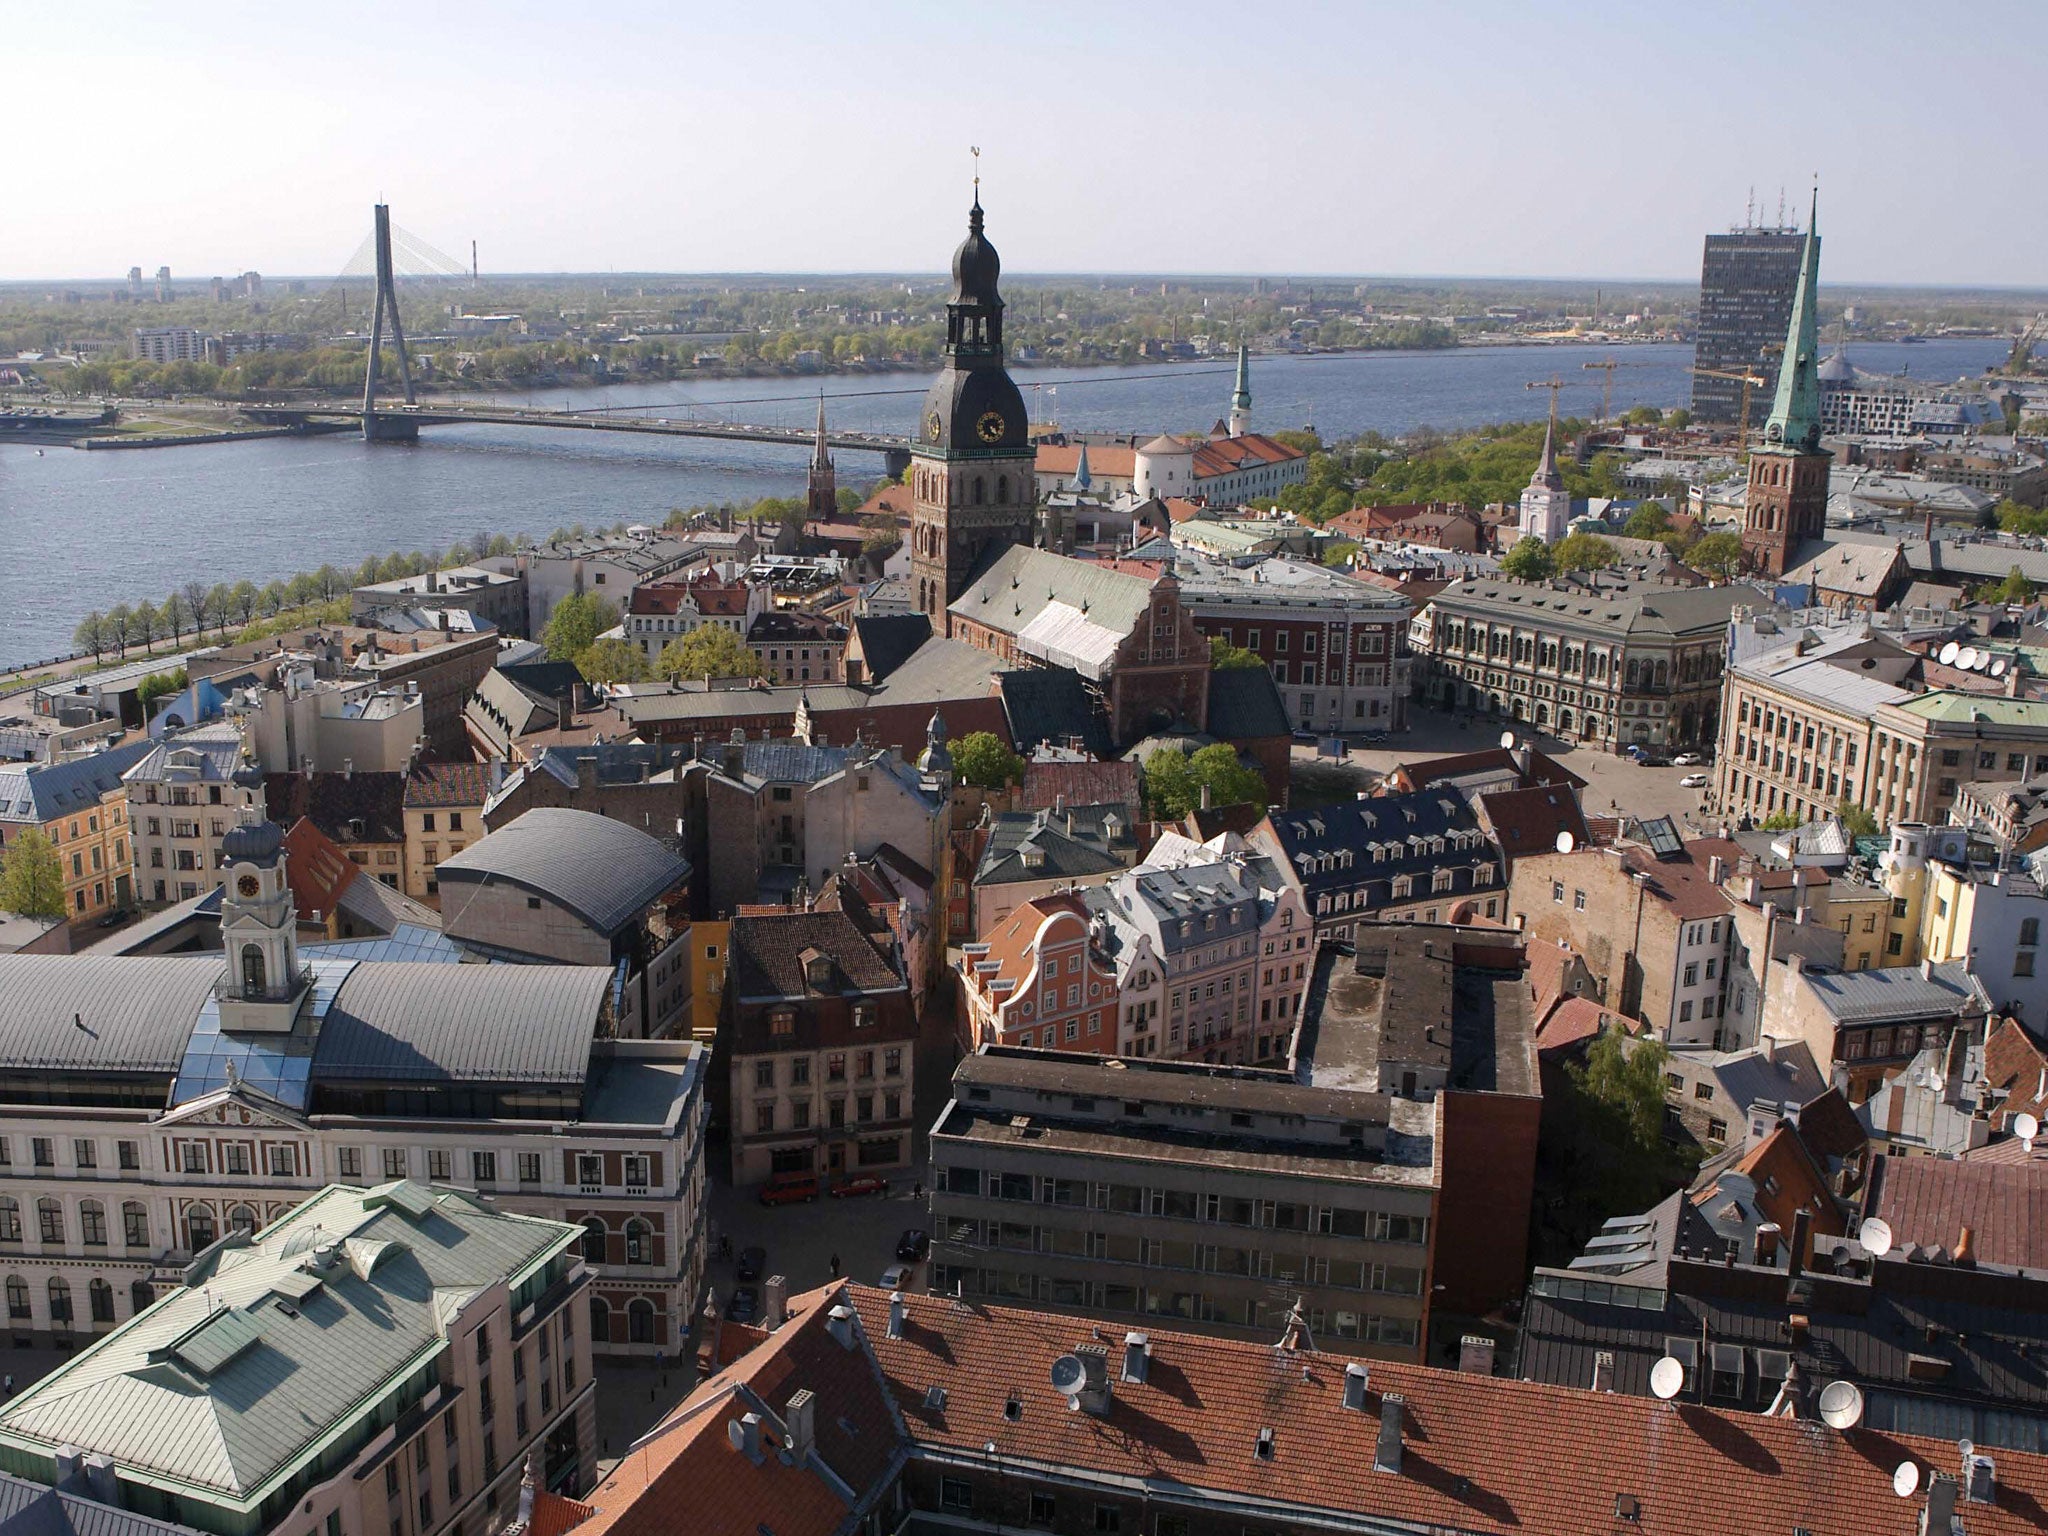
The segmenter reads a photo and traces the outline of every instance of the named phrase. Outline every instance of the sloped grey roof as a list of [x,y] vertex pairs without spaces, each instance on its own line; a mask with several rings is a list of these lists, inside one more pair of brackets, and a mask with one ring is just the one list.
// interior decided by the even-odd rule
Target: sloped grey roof
[[193,1536],[192,1528],[144,1516],[0,1472],[0,1536]]
[[44,823],[97,806],[103,794],[119,789],[125,772],[151,752],[153,743],[143,741],[55,764],[11,764],[0,767],[0,820]]
[[1206,731],[1219,739],[1235,741],[1288,736],[1292,730],[1283,700],[1271,672],[1264,667],[1219,668],[1211,673]]
[[580,1083],[586,1078],[591,1046],[612,976],[607,967],[444,964],[424,961],[357,964],[339,989],[320,1032],[312,1073],[316,1081],[356,1080]]
[[1985,1010],[1988,1001],[1963,960],[1935,964],[1925,977],[1919,967],[1892,967],[1828,974],[1807,973],[1804,979],[1824,1008],[1839,1022],[1859,1023]]
[[851,626],[866,664],[868,681],[883,681],[931,637],[932,630],[929,616],[919,614],[873,615],[856,618]]
[[580,915],[594,929],[607,935],[618,932],[651,903],[689,877],[689,863],[646,832],[605,816],[568,808],[533,809],[441,862],[436,875],[444,889],[443,911],[451,913],[458,905],[449,885],[503,879],[546,897]]
[[[993,678],[1003,665],[996,655],[959,641],[934,637],[928,640],[889,674],[866,702],[875,707],[910,704],[942,704],[956,700],[987,697],[993,693]],[[816,709],[820,702],[814,693],[811,706]]]
[[240,728],[231,722],[220,721],[204,724],[152,744],[151,749],[136,759],[124,777],[128,782],[161,782],[171,778],[169,763],[174,755],[197,755],[200,781],[227,781],[252,770],[242,754]]
[[949,612],[1006,634],[1016,635],[1032,623],[1049,604],[1059,601],[1083,612],[1095,625],[1128,636],[1148,607],[1153,581],[1103,566],[1019,545],[1008,547],[950,606]]
[[[255,1507],[278,1483],[317,1456],[322,1442],[451,1344],[442,1322],[479,1290],[501,1280],[511,1282],[578,1239],[577,1227],[493,1211],[462,1195],[403,1182],[371,1191],[331,1186],[261,1233],[255,1246],[224,1248],[186,1284],[1,1407],[0,1430],[48,1454],[65,1443],[113,1457],[125,1474],[150,1475],[186,1486],[195,1499],[232,1509]],[[331,1242],[343,1245],[336,1260],[319,1269],[316,1250]]]
[[179,1067],[202,1002],[224,967],[220,956],[124,956],[15,954],[0,956],[0,1067],[28,1071],[174,1073]]

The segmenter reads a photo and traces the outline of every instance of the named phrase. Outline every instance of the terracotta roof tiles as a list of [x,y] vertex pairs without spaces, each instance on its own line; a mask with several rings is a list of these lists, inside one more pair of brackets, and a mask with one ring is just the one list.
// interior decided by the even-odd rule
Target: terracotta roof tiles
[[1976,1158],[1965,1160],[1885,1156],[1875,1162],[1865,1211],[1890,1223],[1896,1244],[1954,1249],[1964,1225],[1972,1228],[1975,1256],[1980,1263],[2041,1269],[2048,1268],[2048,1160],[2005,1163]]

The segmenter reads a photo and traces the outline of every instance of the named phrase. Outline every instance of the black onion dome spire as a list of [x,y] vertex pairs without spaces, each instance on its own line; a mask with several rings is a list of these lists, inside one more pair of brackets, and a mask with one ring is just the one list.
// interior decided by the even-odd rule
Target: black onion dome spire
[[1002,301],[999,294],[1000,258],[995,248],[984,233],[984,214],[977,197],[969,213],[969,233],[955,251],[952,262],[952,274],[955,285],[954,303],[1000,308]]

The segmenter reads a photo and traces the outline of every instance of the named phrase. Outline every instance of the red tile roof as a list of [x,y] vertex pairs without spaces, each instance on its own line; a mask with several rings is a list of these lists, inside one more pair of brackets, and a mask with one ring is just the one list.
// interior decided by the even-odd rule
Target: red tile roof
[[[1365,1412],[1344,1409],[1345,1358],[1147,1328],[1151,1359],[1144,1383],[1120,1381],[1123,1326],[1104,1328],[1114,1395],[1106,1418],[1073,1411],[1045,1384],[1054,1359],[1091,1339],[1087,1320],[910,1296],[903,1338],[886,1337],[889,1301],[881,1291],[849,1287],[903,1423],[924,1454],[949,1453],[983,1466],[985,1444],[1024,1473],[1118,1479],[1119,1494],[1144,1486],[1163,1500],[1191,1490],[1285,1507],[1245,1511],[1254,1529],[1279,1523],[1331,1528],[1372,1519],[1409,1529],[1496,1533],[1500,1536],[1726,1536],[1762,1531],[1830,1536],[1913,1530],[1915,1509],[1891,1493],[1892,1470],[1904,1459],[1953,1473],[1955,1442],[1861,1430],[1843,1434],[1815,1423],[1372,1360]],[[1971,1536],[2011,1536],[2039,1530],[2048,1493],[2048,1457],[2000,1449],[1995,1503],[1958,1505]],[[1401,1472],[1375,1471],[1375,1448],[1388,1393],[1404,1399]],[[925,1407],[927,1387],[945,1388],[943,1409]],[[1262,1429],[1272,1430],[1270,1459],[1257,1454]]]
[[1061,796],[1067,806],[1117,804],[1136,809],[1139,805],[1138,764],[1124,761],[1056,762],[1026,761],[1020,810],[1050,809]]
[[307,817],[301,817],[286,830],[283,841],[287,859],[286,872],[298,917],[309,920],[315,912],[324,917],[334,911],[340,896],[361,873],[360,868]]
[[1998,1107],[2006,1117],[2023,1112],[2048,1118],[2048,1055],[2016,1021],[2006,1018],[1991,1033],[1984,1049],[1984,1072],[1986,1085],[2004,1096]]
[[593,1506],[540,1488],[535,1495],[530,1518],[523,1536],[561,1536],[580,1525],[595,1513]]
[[1234,472],[1251,466],[1283,463],[1306,457],[1303,453],[1262,434],[1246,434],[1241,436],[1199,441],[1194,448],[1192,472],[1197,481]]
[[1589,841],[1577,794],[1567,786],[1539,785],[1530,788],[1502,791],[1477,797],[1484,823],[1510,862],[1530,854],[1556,851],[1559,833],[1569,833],[1574,847],[1584,847]]
[[[1826,1176],[1790,1123],[1781,1123],[1737,1162],[1732,1170],[1748,1176],[1755,1188],[1754,1203],[1765,1220],[1776,1223],[1788,1236],[1792,1232],[1795,1213],[1804,1208],[1810,1215],[1814,1238],[1843,1235],[1848,1228],[1827,1186]],[[1708,1215],[1725,1194],[1717,1180],[1691,1196],[1694,1206]]]
[[[1090,443],[1088,447],[1090,478],[1101,477],[1128,479],[1134,477],[1136,450],[1132,446]],[[1035,472],[1042,475],[1071,476],[1077,472],[1080,444],[1065,445],[1042,443],[1035,448]]]
[[2039,1269],[2048,1268],[2048,1159],[2009,1163],[1975,1157],[1965,1160],[1886,1156],[1875,1159],[1865,1211],[1890,1223],[1896,1244],[1955,1249],[1963,1226],[1971,1227],[1976,1259],[1981,1263]]
[[489,796],[490,770],[488,765],[479,763],[432,763],[418,765],[408,774],[403,801],[404,808],[413,809],[481,807]]

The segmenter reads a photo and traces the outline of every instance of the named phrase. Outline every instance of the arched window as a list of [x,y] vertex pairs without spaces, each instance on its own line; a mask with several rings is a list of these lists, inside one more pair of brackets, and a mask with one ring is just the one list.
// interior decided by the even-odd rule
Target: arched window
[[584,1234],[581,1245],[583,1257],[587,1262],[601,1264],[606,1262],[607,1246],[607,1230],[600,1218],[590,1217],[583,1220]]
[[145,1248],[150,1244],[150,1232],[146,1208],[140,1201],[127,1201],[122,1206],[124,1241],[128,1247]]
[[653,1230],[650,1223],[640,1218],[633,1218],[626,1224],[626,1261],[630,1264],[649,1264],[653,1262]]
[[210,1246],[216,1239],[216,1225],[215,1214],[210,1206],[203,1204],[195,1204],[186,1212],[187,1246],[195,1252]]
[[972,500],[974,505],[982,505],[985,501],[985,492],[986,488],[985,477],[978,475],[973,480],[973,489]]
[[608,1343],[610,1339],[610,1306],[604,1298],[592,1294],[589,1303],[591,1337],[594,1343]]
[[72,1319],[72,1302],[69,1283],[60,1277],[52,1277],[48,1283],[50,1316],[53,1327],[68,1329]]
[[264,958],[260,947],[252,943],[244,945],[241,954],[241,967],[244,994],[248,996],[260,995],[266,991]]
[[6,1278],[5,1287],[9,1319],[19,1321],[27,1321],[32,1317],[29,1287],[19,1274],[11,1274]]
[[38,1201],[39,1230],[41,1241],[47,1245],[61,1245],[64,1241],[64,1226],[62,1208],[57,1199],[45,1198]]
[[105,1247],[107,1240],[106,1224],[103,1205],[99,1200],[87,1199],[81,1202],[80,1215],[83,1243],[88,1246]]
[[998,504],[1006,504],[1009,499],[1009,487],[1007,475],[997,477],[997,494],[996,499]]
[[92,1320],[95,1324],[110,1324],[115,1321],[114,1306],[114,1294],[111,1286],[104,1279],[96,1277],[89,1282],[89,1307]]
[[228,1215],[229,1229],[253,1236],[259,1224],[255,1211],[246,1204],[238,1204],[230,1209]]
[[22,1237],[20,1209],[18,1202],[12,1196],[0,1196],[0,1242],[19,1242]]
[[636,1298],[628,1305],[629,1342],[639,1344],[650,1344],[654,1342],[655,1309],[652,1303],[644,1298]]
[[140,1313],[152,1305],[156,1299],[152,1285],[146,1280],[136,1280],[131,1283],[131,1313]]

